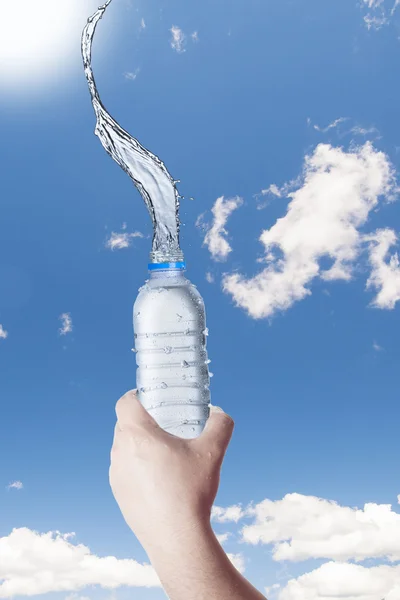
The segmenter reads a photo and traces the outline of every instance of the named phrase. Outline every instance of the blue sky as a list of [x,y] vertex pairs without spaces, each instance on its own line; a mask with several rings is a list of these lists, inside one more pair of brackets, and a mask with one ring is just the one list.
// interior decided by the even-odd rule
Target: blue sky
[[[212,401],[233,416],[237,425],[224,465],[212,523],[227,553],[252,583],[272,600],[322,600],[330,593],[335,600],[398,600],[400,596],[400,553],[398,404],[400,273],[398,263],[400,138],[398,65],[400,12],[391,2],[340,0],[203,2],[114,0],[98,28],[93,49],[93,68],[103,103],[120,124],[165,162],[181,193],[182,246],[188,265],[187,275],[198,287],[206,303],[212,378]],[[0,225],[0,455],[0,572],[0,598],[34,595],[55,599],[160,600],[165,597],[139,543],[123,521],[108,485],[108,464],[118,397],[136,386],[131,307],[146,276],[152,226],[143,201],[127,176],[106,154],[94,133],[95,119],[80,58],[80,33],[98,3],[70,1],[69,27],[60,19],[57,38],[48,38],[49,2],[40,0],[37,22],[28,21],[41,40],[40,48],[27,36],[21,53],[2,42]],[[5,20],[9,33],[17,27],[10,8]],[[52,575],[46,585],[38,581],[45,570]]]

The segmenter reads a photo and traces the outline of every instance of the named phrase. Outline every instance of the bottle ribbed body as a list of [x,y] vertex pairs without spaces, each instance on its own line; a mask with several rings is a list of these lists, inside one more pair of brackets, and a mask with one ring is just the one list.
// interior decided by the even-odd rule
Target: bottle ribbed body
[[136,382],[140,401],[162,428],[178,437],[189,439],[198,437],[203,430],[210,413],[210,379],[208,367],[206,318],[204,302],[196,287],[185,277],[182,269],[160,269],[150,272],[150,278],[140,290],[135,304],[133,317],[137,368]]

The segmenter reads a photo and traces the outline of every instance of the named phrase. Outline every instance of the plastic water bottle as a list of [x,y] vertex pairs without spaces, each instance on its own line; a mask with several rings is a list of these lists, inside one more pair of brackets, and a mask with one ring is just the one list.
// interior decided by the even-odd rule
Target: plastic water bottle
[[149,278],[141,289],[135,303],[133,316],[137,370],[137,386],[139,398],[142,404],[164,430],[181,438],[192,439],[197,437],[201,434],[210,415],[210,376],[208,368],[206,316],[204,302],[198,290],[184,275],[186,268],[185,262],[149,264]]

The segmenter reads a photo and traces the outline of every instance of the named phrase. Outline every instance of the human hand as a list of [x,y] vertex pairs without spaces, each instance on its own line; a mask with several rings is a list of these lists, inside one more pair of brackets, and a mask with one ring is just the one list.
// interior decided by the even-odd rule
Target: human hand
[[234,429],[234,422],[227,414],[213,406],[205,428],[200,437],[189,440],[179,438],[163,430],[141,404],[135,390],[124,395],[117,403],[116,410],[118,420],[115,429],[113,446],[111,451],[110,484],[115,498],[126,521],[145,549],[161,543],[173,535],[175,539],[210,520],[212,506],[218,491],[222,463]]

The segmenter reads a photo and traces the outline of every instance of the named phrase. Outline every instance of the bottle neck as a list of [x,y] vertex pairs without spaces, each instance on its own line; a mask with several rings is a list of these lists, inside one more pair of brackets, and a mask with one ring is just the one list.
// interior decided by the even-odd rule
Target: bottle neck
[[186,262],[182,261],[181,262],[177,262],[155,263],[149,263],[148,268],[149,272],[156,272],[162,270],[180,270],[185,271],[186,269]]
[[183,276],[186,269],[186,262],[175,262],[173,263],[150,263],[148,266],[149,274],[151,278],[176,277]]

